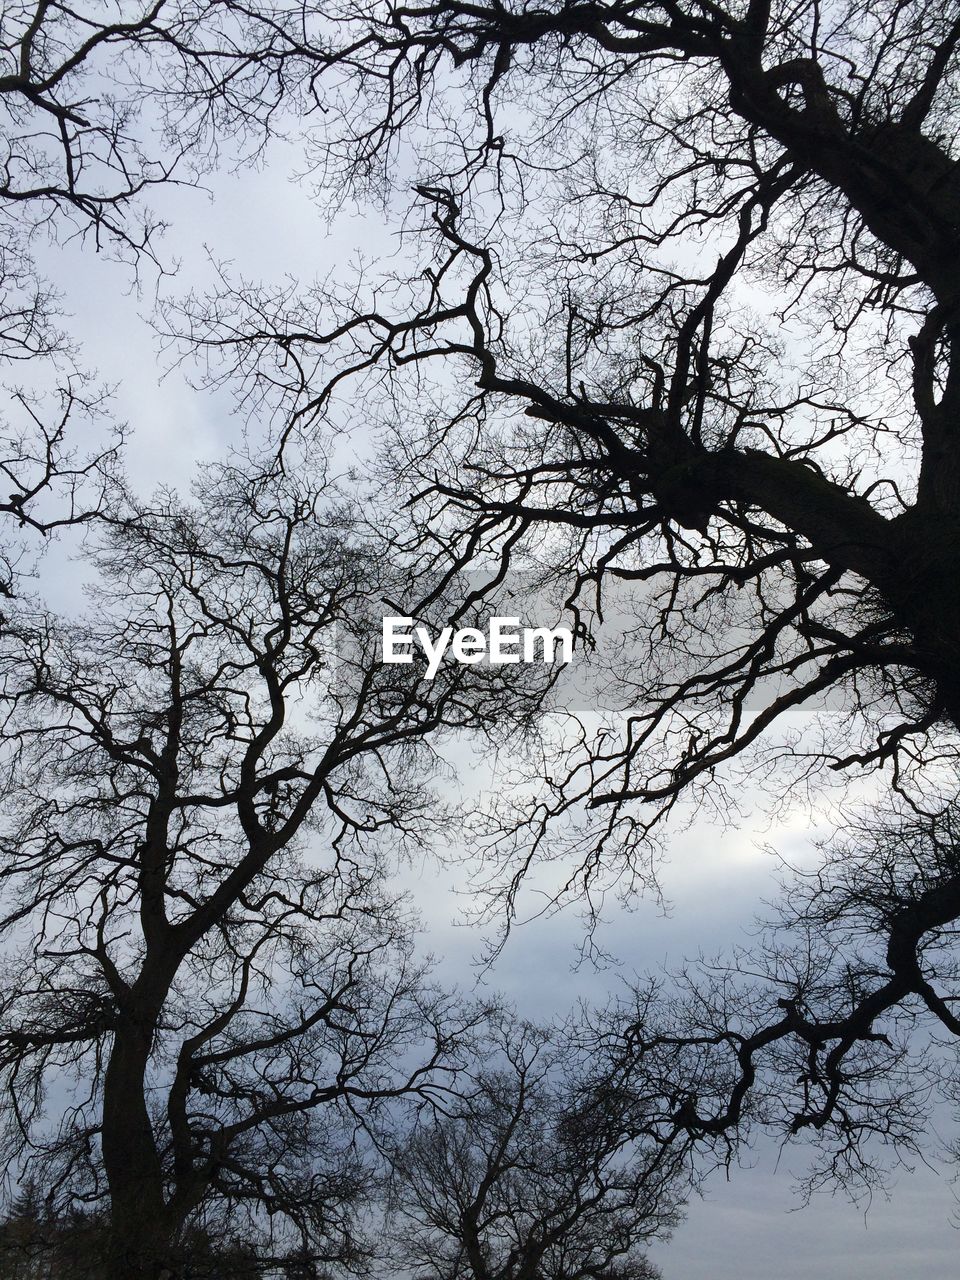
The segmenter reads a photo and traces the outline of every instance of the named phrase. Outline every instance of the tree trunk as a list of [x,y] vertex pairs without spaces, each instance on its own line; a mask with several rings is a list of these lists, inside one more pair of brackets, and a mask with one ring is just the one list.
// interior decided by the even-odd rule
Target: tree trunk
[[170,1223],[165,1200],[162,1170],[145,1098],[145,1078],[152,1037],[154,1019],[126,1017],[118,1027],[105,1076],[102,1127],[102,1155],[111,1198],[111,1235],[107,1272],[108,1280],[167,1280],[175,1275],[168,1265],[170,1250]]

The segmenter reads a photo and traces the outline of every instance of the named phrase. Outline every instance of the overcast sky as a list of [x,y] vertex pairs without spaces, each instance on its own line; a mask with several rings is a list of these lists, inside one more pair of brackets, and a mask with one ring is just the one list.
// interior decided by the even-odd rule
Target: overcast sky
[[[803,1169],[799,1150],[777,1168],[777,1150],[764,1147],[755,1151],[755,1167],[712,1181],[671,1244],[655,1251],[667,1280],[791,1280],[816,1276],[900,1280],[905,1274],[943,1280],[956,1275],[957,1234],[950,1221],[957,1207],[947,1171],[900,1172],[888,1202],[875,1201],[869,1212],[827,1195],[798,1212],[790,1168]],[[64,294],[72,331],[84,341],[84,362],[117,386],[116,409],[135,431],[127,459],[131,480],[142,491],[160,482],[186,487],[198,462],[216,456],[238,433],[226,397],[197,394],[178,370],[160,380],[156,338],[143,318],[154,301],[149,278],[140,297],[130,290],[129,271],[75,244],[61,249],[37,246],[46,270]],[[235,261],[246,276],[276,281],[288,273],[306,282],[347,259],[356,246],[377,257],[394,251],[397,241],[376,216],[345,218],[330,232],[303,191],[286,179],[293,155],[277,151],[265,170],[215,179],[215,200],[188,188],[162,192],[162,210],[174,225],[165,242],[166,256],[183,260],[178,278],[161,283],[170,296],[208,279],[205,245],[216,257]],[[673,907],[666,918],[650,902],[631,915],[613,910],[600,940],[620,957],[623,973],[640,972],[736,941],[774,891],[775,859],[760,851],[758,837],[749,830],[722,834],[712,827],[697,825],[673,839],[661,879]],[[572,969],[582,933],[574,911],[517,930],[489,979],[531,1017],[561,1014],[577,998],[602,999],[619,979],[617,970]],[[454,927],[456,872],[440,875],[433,863],[412,870],[409,879],[429,927],[430,948],[443,958],[443,978],[469,984],[477,977],[470,963],[482,941],[468,929]],[[77,576],[62,552],[51,557],[45,585],[64,605],[77,603]],[[794,858],[812,852],[807,824],[767,831],[764,836]],[[951,1139],[949,1117],[944,1117],[942,1138]]]

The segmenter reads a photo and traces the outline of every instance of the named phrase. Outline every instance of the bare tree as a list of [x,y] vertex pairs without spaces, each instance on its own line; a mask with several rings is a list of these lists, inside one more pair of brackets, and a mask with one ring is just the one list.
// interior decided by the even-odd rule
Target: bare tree
[[473,1066],[458,1078],[457,1091],[431,1116],[424,1110],[394,1159],[393,1220],[399,1263],[420,1280],[654,1280],[659,1273],[644,1255],[643,1246],[667,1235],[676,1224],[684,1183],[683,1146],[624,1142],[614,1094],[607,1093],[607,1114],[582,1109],[576,1057],[566,1030],[539,1028],[502,1012],[491,1019]]
[[[649,680],[636,679],[637,711],[627,742],[591,763],[591,804],[616,815],[634,800],[667,809],[678,794],[756,743],[779,716],[838,684],[857,691],[863,741],[819,754],[838,769],[881,764],[953,718],[953,607],[936,591],[949,557],[942,540],[953,519],[948,423],[954,412],[949,322],[952,272],[933,227],[950,224],[950,162],[939,122],[948,110],[955,31],[924,10],[901,11],[903,67],[887,46],[883,4],[840,24],[829,41],[817,25],[815,5],[779,16],[757,5],[743,16],[665,11],[646,3],[585,11],[537,11],[537,20],[486,8],[356,13],[370,68],[400,82],[388,108],[445,59],[491,71],[482,96],[489,114],[515,76],[528,114],[510,131],[518,156],[481,112],[484,146],[463,172],[419,188],[440,256],[407,290],[409,310],[316,296],[298,303],[244,289],[193,308],[194,340],[235,356],[245,374],[277,381],[276,347],[301,421],[326,411],[347,377],[384,371],[402,388],[406,435],[418,413],[409,381],[438,361],[463,371],[459,383],[435,386],[419,440],[405,445],[405,483],[420,482],[422,520],[445,530],[452,556],[474,554],[477,530],[520,557],[529,546],[557,548],[573,592],[626,578],[653,586]],[[929,245],[909,270],[877,264],[910,254],[874,207],[851,158],[842,186],[823,172],[831,147],[802,148],[809,129],[864,166],[887,165],[886,207],[902,207],[906,190],[929,212]],[[554,138],[554,168],[574,145],[553,203],[511,213],[507,153],[522,172],[524,155]],[[664,265],[682,234],[714,231],[720,258],[701,273]],[[840,88],[822,102],[809,85],[858,55],[865,67],[856,95]],[[616,166],[603,146],[613,139],[580,98],[603,102],[618,127],[632,125]],[[560,124],[537,113],[540,80],[552,75],[568,106]],[[739,285],[759,278],[772,291],[775,314],[746,314]],[[475,189],[492,165],[504,190],[492,214]],[[849,365],[864,358],[881,387],[857,385]],[[782,348],[780,312],[795,320],[790,359]],[[631,87],[641,74],[657,87],[634,108]],[[689,677],[673,679],[675,655],[692,659]],[[708,630],[739,642],[710,650]],[[469,103],[460,104],[461,134],[470,131]],[[315,312],[325,302],[331,323],[318,329]],[[402,127],[402,113],[382,120],[385,132]],[[536,214],[536,237],[520,234]],[[496,213],[496,238],[483,230]]]
[[[8,521],[0,556],[0,596],[10,597],[22,588],[22,579],[32,571],[44,539],[63,529],[86,525],[97,519],[110,519],[120,490],[119,464],[123,433],[110,418],[107,397],[80,375],[72,374],[53,392],[41,396],[18,388],[11,395],[8,416],[0,419],[0,482],[10,490],[0,502],[0,511]],[[102,443],[86,449],[77,443],[77,428],[91,430]]]
[[0,419],[0,505],[6,537],[0,563],[0,594],[8,595],[35,557],[40,536],[110,512],[104,490],[114,487],[119,441],[115,427],[103,432],[104,394],[78,361],[76,345],[65,333],[57,296],[36,265],[34,247],[41,234],[57,242],[80,237],[94,249],[120,256],[131,264],[135,277],[144,261],[160,272],[170,269],[159,257],[158,239],[164,228],[149,206],[150,191],[161,185],[191,183],[221,160],[221,148],[230,145],[235,160],[257,156],[271,135],[279,106],[290,107],[283,67],[300,61],[306,17],[297,6],[181,2],[177,0],[68,5],[47,0],[15,0],[0,11],[0,366],[13,362],[16,381],[2,384],[14,407],[10,419]]
[[[509,6],[453,0],[441,5],[331,4],[312,28],[283,12],[256,13],[257,52],[232,45],[234,10],[142,14],[121,30],[103,23],[33,82],[22,70],[2,86],[8,101],[48,122],[61,171],[48,202],[102,226],[150,175],[146,166],[112,198],[79,200],[68,171],[87,136],[108,169],[123,131],[109,114],[90,127],[60,89],[115,43],[137,59],[158,49],[187,75],[174,79],[185,137],[217,115],[264,124],[255,89],[269,83],[265,111],[323,100],[318,160],[366,187],[385,179],[411,128],[425,124],[418,211],[410,225],[426,243],[414,272],[367,300],[359,288],[294,297],[243,286],[189,306],[189,337],[235,363],[258,388],[295,397],[290,433],[385,391],[379,412],[393,435],[384,462],[413,504],[413,542],[428,538],[453,568],[491,559],[501,569],[545,556],[585,628],[625,583],[643,587],[631,627],[640,639],[619,668],[620,732],[577,732],[574,750],[544,754],[542,801],[524,803],[497,844],[509,905],[535,860],[581,855],[557,895],[582,895],[625,875],[646,884],[657,824],[685,798],[731,810],[730,770],[738,764],[764,778],[778,765],[807,785],[876,768],[918,809],[941,768],[954,769],[960,701],[960,614],[955,590],[960,452],[957,442],[960,189],[956,156],[958,18],[943,7],[883,0],[827,11],[815,0],[792,5],[645,0]],[[780,1052],[814,1097],[794,1113],[828,1128],[858,1053],[883,1053],[884,1021],[920,1005],[952,1036],[950,980],[937,941],[959,912],[955,878],[948,866],[876,928],[886,943],[874,967],[837,968],[815,992],[780,992],[783,1009],[754,1004],[755,1025],[692,1025],[682,1052],[733,1049],[725,1104],[711,1112],[678,1080],[674,1114],[705,1135],[740,1125],[762,1051]],[[77,35],[76,15],[46,10],[16,15],[9,56],[59,48],[41,29],[48,20]],[[783,716],[834,698],[822,728],[799,740]],[[12,193],[47,202],[34,178]]]
[[347,501],[297,475],[270,475],[243,459],[215,470],[191,505],[171,498],[134,512],[101,547],[93,613],[73,622],[20,606],[2,638],[4,789],[3,867],[7,956],[0,1024],[7,1157],[33,1166],[57,1214],[77,1205],[109,1212],[111,1278],[176,1274],[178,1241],[200,1228],[258,1243],[261,1258],[295,1246],[314,1265],[359,1266],[366,1254],[357,1226],[384,1107],[399,1096],[428,1095],[456,1065],[458,1038],[476,1015],[433,987],[414,958],[410,914],[386,883],[392,859],[450,824],[429,790],[439,732],[496,726],[526,713],[498,670],[448,664],[429,682],[421,664],[389,666],[380,661],[379,595],[404,598],[408,568],[382,554]]
[[750,946],[691,964],[670,978],[638,984],[590,1022],[583,1043],[602,1096],[609,1089],[618,1100],[624,1135],[635,1130],[671,1146],[684,1131],[703,1154],[728,1165],[761,1127],[787,1144],[803,1139],[809,1163],[801,1184],[805,1193],[839,1186],[856,1199],[882,1186],[891,1157],[910,1165],[926,1148],[931,1107],[956,1103],[957,968],[953,952],[956,916],[942,905],[957,893],[956,802],[923,814],[898,801],[879,813],[870,809],[822,847],[819,866],[789,874],[777,912]]
[[[429,534],[457,566],[487,555],[514,567],[545,560],[586,632],[631,589],[630,646],[617,666],[617,724],[585,723],[542,754],[539,801],[527,790],[486,851],[484,876],[498,858],[509,909],[537,860],[564,860],[558,899],[647,884],[660,821],[684,800],[736,815],[735,768],[775,793],[875,771],[928,823],[943,806],[926,801],[955,770],[960,709],[957,562],[960,380],[956,13],[918,3],[881,0],[827,11],[815,0],[794,4],[643,1],[505,5],[452,3],[331,6],[330,75],[356,86],[354,104],[316,144],[326,159],[365,181],[407,142],[420,149],[419,205],[408,222],[420,256],[410,275],[375,290],[268,295],[246,284],[186,305],[186,336],[266,395],[286,394],[291,433],[348,412],[347,393],[379,401],[392,477],[412,500],[416,539]],[[863,966],[829,941],[829,916],[810,915],[826,939],[817,982],[744,1005],[702,993],[711,1025],[667,1033],[695,1079],[717,1061],[718,1110],[675,1075],[671,1114],[707,1138],[741,1125],[764,1055],[810,1090],[791,1112],[798,1126],[855,1140],[858,1124],[843,1114],[861,1054],[876,1066],[919,1006],[954,1038],[952,972],[938,943],[960,911],[956,877],[946,861],[940,875],[912,889],[873,930],[877,962]],[[810,712],[802,737],[786,715]]]
[[156,253],[155,239],[162,226],[142,201],[155,185],[190,181],[220,158],[220,148],[229,136],[254,153],[262,147],[289,89],[281,67],[307,56],[303,37],[311,25],[309,16],[295,6],[149,0],[144,3],[70,6],[28,1],[5,6],[0,24],[0,106],[4,137],[0,182],[0,217],[12,242],[19,242],[23,225],[43,224],[55,232],[91,236],[97,248],[107,247],[133,258]]
[[0,511],[5,529],[0,554],[0,595],[10,597],[35,560],[43,539],[65,527],[82,525],[108,513],[119,490],[119,458],[124,432],[110,417],[108,396],[76,363],[75,354],[59,322],[56,294],[38,277],[32,261],[15,240],[0,243],[0,371],[7,404],[0,416]]

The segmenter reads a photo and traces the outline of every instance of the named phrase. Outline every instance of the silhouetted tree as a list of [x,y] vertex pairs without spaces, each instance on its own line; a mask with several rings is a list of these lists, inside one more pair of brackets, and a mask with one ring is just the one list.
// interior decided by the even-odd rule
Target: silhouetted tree
[[117,0],[76,6],[15,0],[0,11],[0,376],[11,361],[16,381],[0,383],[13,408],[0,419],[0,538],[0,594],[9,595],[38,550],[38,537],[19,538],[19,530],[41,535],[109,512],[108,492],[114,488],[118,446],[112,430],[90,433],[104,411],[104,395],[76,357],[82,334],[68,339],[59,311],[59,297],[37,268],[33,249],[39,233],[60,241],[77,237],[129,261],[135,273],[146,259],[159,268],[157,238],[163,227],[148,205],[154,186],[194,182],[198,173],[216,164],[228,136],[236,142],[236,156],[256,154],[272,131],[271,121],[286,91],[279,66],[298,49],[303,26],[295,8],[154,0],[132,5]]
[[[540,763],[541,799],[527,789],[485,854],[484,876],[499,857],[508,909],[537,861],[578,859],[556,896],[588,898],[611,884],[648,885],[659,822],[682,801],[736,814],[735,771],[788,788],[880,771],[928,823],[943,806],[925,799],[956,766],[960,700],[960,599],[954,589],[960,543],[960,172],[956,157],[958,16],[949,8],[881,0],[825,11],[820,4],[638,0],[508,4],[332,4],[329,37],[318,47],[332,82],[356,89],[316,143],[328,164],[365,185],[408,145],[418,158],[417,267],[378,288],[269,293],[244,283],[187,303],[180,331],[267,397],[285,394],[291,434],[349,414],[347,388],[393,439],[383,469],[411,502],[416,537],[431,536],[453,564],[546,565],[586,629],[621,607],[630,639],[607,692],[618,718],[595,733],[593,719],[549,740]],[[762,1050],[779,1055],[809,1093],[796,1121],[856,1141],[840,1102],[859,1055],[882,1054],[886,1027],[920,1005],[953,1037],[951,975],[937,941],[960,913],[957,878],[947,866],[875,927],[878,962],[848,982],[843,962],[803,1001],[782,991],[783,1009],[753,1004],[754,1024],[711,996],[708,1039],[694,1024],[685,1052],[731,1049],[718,1111],[678,1079],[675,1112],[703,1135],[740,1125]],[[804,735],[785,716],[807,712]]]
[[787,1142],[804,1138],[811,1161],[803,1180],[804,1191],[841,1186],[855,1198],[883,1184],[885,1158],[894,1153],[909,1160],[922,1152],[932,1102],[956,1104],[957,967],[953,953],[955,914],[943,905],[958,893],[957,804],[920,813],[899,802],[866,812],[821,847],[820,865],[788,875],[778,911],[751,945],[710,960],[702,958],[668,981],[644,982],[594,1020],[587,1040],[598,1084],[619,1098],[624,1134],[634,1129],[673,1145],[678,1127],[725,1164],[762,1126]]
[[[579,859],[556,896],[588,895],[609,882],[647,884],[658,823],[683,799],[733,811],[732,769],[816,786],[822,778],[882,769],[924,823],[941,822],[944,804],[924,799],[954,767],[960,708],[960,605],[954,589],[960,543],[960,242],[960,180],[956,157],[958,17],[947,7],[883,0],[827,11],[816,1],[624,0],[509,4],[448,0],[441,4],[332,3],[315,11],[155,8],[118,27],[54,9],[12,11],[1,91],[26,122],[7,163],[6,207],[56,208],[94,228],[107,227],[143,184],[172,176],[168,163],[119,162],[133,98],[95,92],[101,53],[122,49],[130,69],[158,54],[178,136],[191,148],[212,120],[267,127],[274,109],[320,105],[314,141],[322,174],[366,191],[386,183],[403,146],[419,147],[418,263],[409,276],[367,296],[355,282],[298,296],[241,284],[187,305],[186,335],[212,356],[219,353],[266,397],[289,395],[288,441],[320,419],[362,413],[390,430],[377,462],[412,505],[412,544],[428,539],[450,571],[492,562],[500,572],[543,559],[586,630],[629,584],[632,644],[616,667],[619,724],[550,738],[539,765],[542,796],[503,816],[485,868],[499,860],[509,907],[538,859]],[[690,997],[710,1010],[707,1033],[686,1012],[659,1047],[688,1057],[713,1085],[716,1109],[678,1077],[672,1111],[693,1133],[722,1135],[741,1125],[762,1052],[782,1059],[809,1093],[795,1112],[799,1125],[856,1141],[841,1100],[859,1054],[883,1054],[886,1025],[919,1005],[952,1037],[950,977],[939,941],[960,912],[957,878],[948,859],[931,880],[909,880],[888,916],[866,915],[879,948],[875,965],[819,969],[824,983],[783,987],[776,1012],[758,995],[750,1026],[710,989]],[[830,713],[801,740],[784,716],[828,698]],[[120,184],[82,187],[75,171],[84,148]],[[133,249],[145,243],[116,222],[118,239]],[[46,121],[47,139],[34,150],[35,120]]]
[[683,1185],[683,1147],[623,1142],[623,1127],[613,1108],[601,1118],[593,1108],[586,1121],[579,1110],[577,1060],[563,1030],[539,1028],[503,1013],[491,1019],[472,1066],[457,1078],[457,1090],[431,1117],[422,1112],[394,1159],[393,1221],[398,1263],[419,1280],[653,1280],[660,1274],[643,1254],[643,1245],[668,1234],[676,1224]]
[[[392,859],[406,848],[419,849],[450,821],[430,792],[438,732],[523,720],[525,694],[511,691],[500,670],[450,664],[428,681],[421,663],[395,667],[381,663],[378,597],[404,597],[408,569],[384,556],[355,511],[301,468],[294,477],[270,475],[245,458],[213,470],[191,504],[169,497],[117,524],[97,555],[101,580],[89,615],[70,622],[22,604],[2,636],[4,811],[2,868],[7,949],[0,1022],[7,1157],[33,1167],[60,1216],[75,1203],[102,1209],[111,1221],[110,1278],[166,1275],[183,1234],[196,1228],[259,1242],[266,1255],[296,1246],[312,1264],[360,1265],[366,1253],[354,1220],[369,1188],[378,1117],[395,1097],[429,1094],[456,1065],[458,1040],[475,1015],[432,987],[412,953],[410,914],[386,881]],[[62,1106],[47,1100],[55,1083]]]
[[66,526],[80,526],[108,513],[117,495],[122,431],[109,417],[107,396],[77,367],[72,348],[58,323],[57,302],[51,290],[37,278],[30,259],[13,244],[0,242],[0,389],[7,400],[0,414],[0,596],[12,596],[24,571],[30,569],[45,538]]
[[[75,1209],[66,1217],[55,1217],[34,1184],[29,1184],[12,1201],[5,1219],[0,1224],[0,1276],[5,1280],[102,1280],[107,1274],[110,1233],[108,1220],[102,1215]],[[255,1249],[223,1236],[214,1240],[207,1232],[194,1228],[185,1233],[176,1250],[177,1273],[187,1280],[253,1280],[264,1275],[264,1262]],[[292,1254],[269,1259],[271,1274],[289,1280],[309,1280],[319,1273]]]
[[220,147],[230,135],[254,154],[262,147],[279,106],[297,86],[280,75],[283,62],[311,57],[303,42],[313,23],[297,6],[270,3],[262,5],[167,0],[72,7],[29,0],[5,6],[0,21],[0,114],[3,124],[3,162],[0,168],[0,243],[23,244],[23,225],[45,225],[57,233],[79,234],[133,259],[156,253],[155,236],[162,227],[142,199],[157,185],[190,181],[220,160]]

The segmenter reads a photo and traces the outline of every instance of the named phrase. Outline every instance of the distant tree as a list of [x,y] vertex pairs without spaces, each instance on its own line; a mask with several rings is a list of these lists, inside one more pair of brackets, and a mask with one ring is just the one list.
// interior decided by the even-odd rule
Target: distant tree
[[381,554],[351,505],[309,479],[306,466],[286,477],[264,473],[248,458],[213,470],[192,504],[167,497],[116,525],[97,555],[101,582],[87,616],[71,622],[22,603],[2,635],[4,822],[0,842],[6,954],[0,1023],[5,1149],[12,1168],[30,1168],[61,1218],[78,1204],[110,1218],[109,1280],[165,1276],[186,1232],[257,1241],[263,1258],[296,1246],[311,1265],[359,1266],[366,1253],[354,1219],[369,1189],[378,1118],[396,1097],[429,1094],[456,1065],[458,1040],[475,1015],[431,986],[413,955],[410,914],[386,882],[392,859],[406,848],[421,849],[449,820],[430,793],[439,732],[523,722],[525,695],[504,683],[501,670],[448,664],[429,682],[420,663],[385,666],[380,659],[379,595],[403,598],[408,569]]
[[587,1124],[579,1107],[576,1059],[561,1030],[540,1028],[503,1014],[492,1020],[471,1068],[458,1078],[457,1091],[430,1116],[424,1110],[395,1157],[392,1225],[399,1264],[418,1280],[653,1280],[660,1274],[643,1253],[644,1245],[668,1235],[677,1222],[685,1182],[682,1147],[624,1143],[614,1095],[608,1095],[610,1110],[604,1115],[591,1108]]
[[[73,1210],[67,1217],[55,1217],[34,1184],[30,1183],[12,1200],[6,1217],[0,1224],[0,1277],[4,1280],[102,1280],[107,1274],[110,1234],[109,1221],[101,1214]],[[254,1280],[263,1274],[263,1263],[254,1249],[224,1237],[215,1240],[200,1229],[186,1232],[177,1249],[177,1272],[189,1280]],[[271,1259],[274,1275],[303,1280],[318,1273],[304,1268],[293,1256]]]

